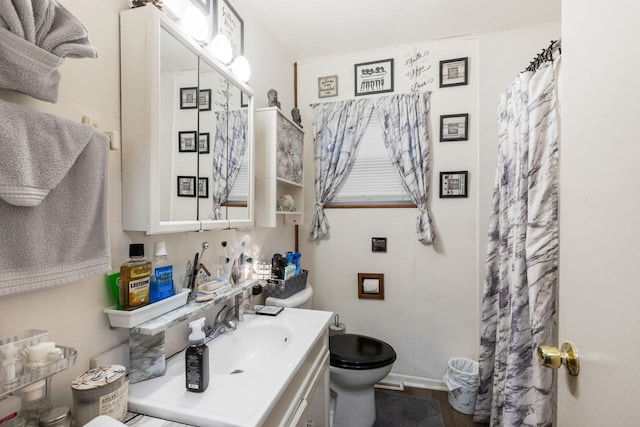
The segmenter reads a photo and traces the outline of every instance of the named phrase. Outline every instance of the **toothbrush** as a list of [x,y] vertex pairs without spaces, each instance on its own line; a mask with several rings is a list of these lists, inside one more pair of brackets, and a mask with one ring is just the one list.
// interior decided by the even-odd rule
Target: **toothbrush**
[[246,250],[252,238],[248,235],[244,235],[241,241],[236,247],[232,256],[229,260],[225,266],[224,271],[222,278],[226,280],[228,284],[231,276],[231,271],[234,263],[237,258]]

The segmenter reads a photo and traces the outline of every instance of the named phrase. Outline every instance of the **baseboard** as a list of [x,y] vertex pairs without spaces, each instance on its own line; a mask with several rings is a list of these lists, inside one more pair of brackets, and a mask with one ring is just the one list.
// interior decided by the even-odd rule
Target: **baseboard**
[[448,390],[444,382],[440,380],[404,375],[399,374],[391,373],[388,375],[375,386],[379,388],[397,390],[404,390],[404,387],[408,387],[419,388],[442,391],[446,391]]

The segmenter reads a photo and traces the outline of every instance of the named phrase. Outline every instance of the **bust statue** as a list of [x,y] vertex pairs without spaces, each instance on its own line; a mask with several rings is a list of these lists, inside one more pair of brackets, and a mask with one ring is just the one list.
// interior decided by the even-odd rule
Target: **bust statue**
[[295,123],[301,128],[303,127],[301,124],[301,120],[300,111],[298,108],[294,107],[291,111],[292,118]]
[[276,107],[281,108],[281,105],[279,101],[278,102],[277,91],[274,89],[270,89],[267,93],[268,99],[268,103],[270,107]]

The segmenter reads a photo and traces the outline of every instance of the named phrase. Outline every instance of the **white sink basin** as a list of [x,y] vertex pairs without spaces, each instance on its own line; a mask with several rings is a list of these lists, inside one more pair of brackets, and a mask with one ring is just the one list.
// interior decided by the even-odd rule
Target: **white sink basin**
[[209,388],[203,393],[194,393],[185,390],[184,351],[167,360],[166,375],[129,386],[129,410],[178,422],[200,426],[259,426],[269,414],[304,360],[314,343],[325,330],[332,316],[331,312],[286,308],[277,316],[245,315],[245,321],[238,323],[237,331],[227,332],[209,343],[210,375]]

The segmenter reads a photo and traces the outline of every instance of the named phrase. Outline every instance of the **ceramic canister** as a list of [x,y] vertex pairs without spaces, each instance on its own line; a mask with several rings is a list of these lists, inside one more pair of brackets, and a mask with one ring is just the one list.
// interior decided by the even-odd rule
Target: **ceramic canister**
[[76,425],[83,425],[101,415],[107,415],[121,421],[126,417],[127,407],[128,383],[125,381],[126,367],[119,365],[111,365],[92,369],[73,380],[71,385],[73,396],[73,415]]

